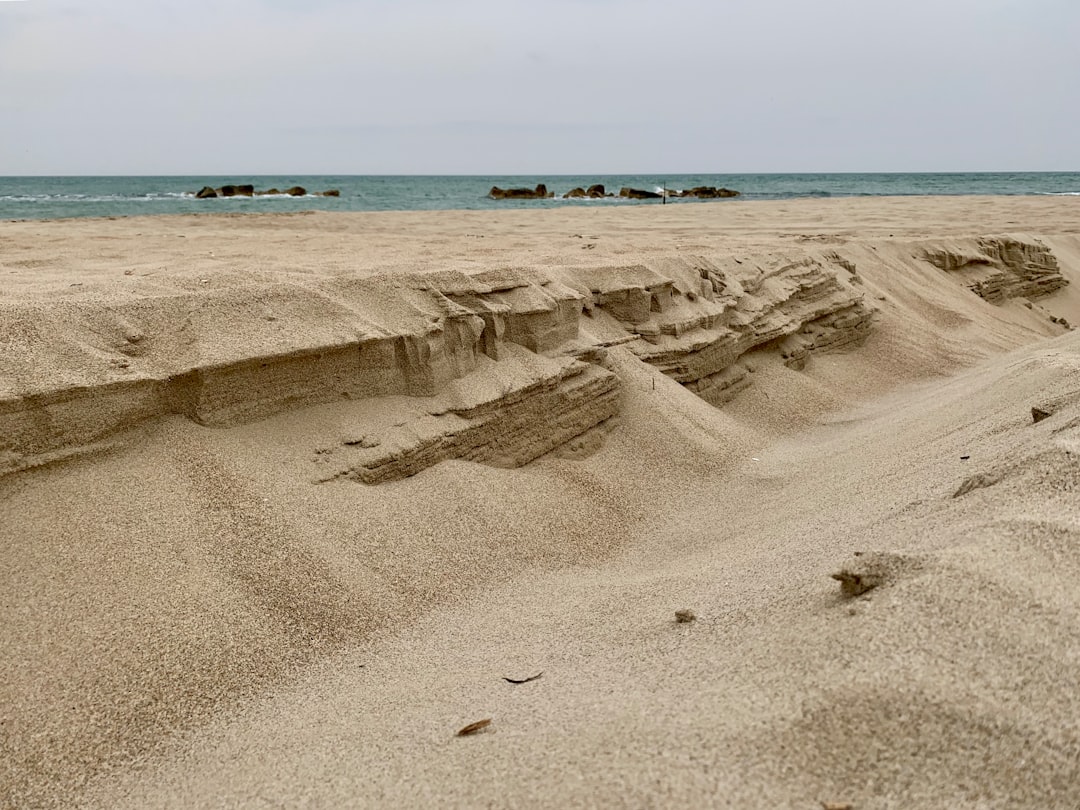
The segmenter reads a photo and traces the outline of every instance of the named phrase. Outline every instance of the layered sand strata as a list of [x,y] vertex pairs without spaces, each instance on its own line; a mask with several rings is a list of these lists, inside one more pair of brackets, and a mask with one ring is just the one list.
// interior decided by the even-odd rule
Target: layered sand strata
[[[878,304],[867,294],[857,268],[893,261],[910,270],[928,262],[992,303],[1043,298],[1067,285],[1052,251],[1036,238],[989,236],[910,243],[819,245],[812,238],[762,251],[719,253],[675,246],[630,265],[606,260],[502,264],[468,272],[471,251],[447,261],[459,269],[394,271],[357,259],[356,271],[271,273],[236,266],[223,273],[179,271],[138,275],[128,267],[121,282],[72,282],[66,290],[50,289],[46,271],[3,303],[0,369],[0,474],[103,448],[109,437],[149,419],[176,414],[207,426],[229,426],[317,403],[405,396],[432,400],[405,440],[367,437],[367,458],[343,473],[371,483],[412,473],[450,457],[517,465],[528,462],[590,431],[616,414],[618,378],[603,369],[607,348],[620,345],[715,405],[724,403],[750,382],[744,356],[763,349],[777,352],[792,368],[803,368],[809,353],[855,346],[869,335]],[[9,258],[10,267],[39,268]],[[517,416],[501,422],[503,408]]]

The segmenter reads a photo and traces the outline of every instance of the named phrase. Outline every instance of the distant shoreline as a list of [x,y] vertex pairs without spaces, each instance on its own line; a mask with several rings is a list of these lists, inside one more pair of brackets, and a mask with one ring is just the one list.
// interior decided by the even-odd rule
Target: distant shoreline
[[[623,187],[656,194],[705,187],[733,189],[740,193],[737,202],[850,197],[1080,195],[1080,173],[1067,173],[881,174],[526,175],[426,176],[239,175],[227,176],[145,176],[0,178],[0,220],[48,219],[217,212],[377,211],[534,209],[585,205],[590,210],[615,206],[660,204],[660,199],[629,199],[617,195]],[[326,197],[281,195],[195,199],[197,190],[243,184],[265,189],[339,190],[340,196]],[[543,199],[490,199],[491,188],[533,188],[543,184],[553,195]],[[564,198],[574,188],[586,189],[599,184],[616,196]],[[699,204],[713,200],[668,199],[668,204]]]
[[[0,218],[0,226],[53,222],[132,221],[141,219],[176,221],[186,219],[211,220],[283,220],[320,215],[336,217],[430,217],[462,215],[497,216],[502,215],[548,216],[575,210],[574,205],[548,205],[544,206],[514,206],[466,209],[460,208],[392,210],[353,210],[333,211],[320,209],[237,211],[209,209],[169,213],[138,213],[113,215],[22,218]],[[694,205],[714,203],[719,208],[766,207],[781,201],[793,206],[805,206],[810,210],[819,205],[866,205],[896,203],[917,204],[930,201],[976,202],[980,199],[1003,201],[1046,201],[1061,200],[1060,196],[1034,193],[1024,194],[887,195],[868,197],[841,196],[824,198],[804,198],[781,200],[734,198],[715,200],[669,200],[668,205],[690,204]],[[663,205],[661,199],[629,200],[623,198],[616,206],[599,206],[593,210],[614,214]]]

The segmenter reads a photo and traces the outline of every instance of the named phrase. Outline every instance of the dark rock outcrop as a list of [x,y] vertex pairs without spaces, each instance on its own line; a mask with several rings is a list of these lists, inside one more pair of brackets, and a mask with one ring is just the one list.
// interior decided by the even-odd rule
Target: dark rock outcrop
[[639,189],[624,187],[619,192],[620,197],[632,199],[660,199],[663,195],[660,193]]
[[[306,196],[308,192],[304,187],[294,186],[283,191],[275,187],[262,191],[256,191],[252,184],[227,184],[217,189],[207,186],[194,194],[195,198],[202,199],[221,197],[232,197],[275,196],[286,195],[296,197]],[[316,192],[314,196],[333,197],[340,197],[340,189],[330,189],[322,192]]]
[[255,191],[253,185],[249,184],[242,184],[240,185],[224,185],[218,191],[219,196],[226,197],[240,196],[249,197],[254,196]]
[[534,189],[522,188],[502,189],[496,186],[492,187],[488,195],[491,199],[545,199],[554,197],[554,192],[548,192],[546,185],[541,183],[537,185]]
[[728,198],[740,196],[740,192],[720,187],[720,188],[709,186],[698,186],[681,192],[680,197],[690,197],[702,199],[707,199]]
[[607,193],[604,184],[593,184],[587,190],[581,187],[577,187],[563,195],[563,199],[574,198],[582,198],[597,199],[615,195]]

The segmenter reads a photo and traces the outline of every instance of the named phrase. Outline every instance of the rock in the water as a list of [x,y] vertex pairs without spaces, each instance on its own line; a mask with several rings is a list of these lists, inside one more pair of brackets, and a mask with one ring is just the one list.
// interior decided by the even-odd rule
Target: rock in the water
[[683,191],[680,196],[685,197],[693,197],[701,199],[707,199],[726,198],[739,196],[740,192],[727,189],[708,186],[699,186]]
[[229,197],[240,196],[249,197],[254,196],[254,186],[250,184],[242,184],[238,185],[228,184],[217,190],[218,195],[222,197]]
[[614,195],[607,194],[604,184],[593,184],[587,189],[580,187],[575,188],[563,195],[563,199],[572,198],[585,198],[596,199]]
[[548,192],[546,185],[541,183],[537,185],[534,189],[522,188],[502,189],[494,185],[487,196],[493,199],[541,199],[554,197],[554,192]]
[[646,190],[624,187],[620,189],[619,196],[632,199],[660,199],[662,194]]
[[[274,196],[283,194],[296,197],[308,195],[307,189],[300,186],[295,186],[283,191],[275,187],[262,191],[256,191],[252,184],[227,184],[218,189],[214,189],[208,186],[196,193],[195,197],[201,199],[217,197],[251,196]],[[316,196],[333,197],[340,197],[340,191],[336,189],[330,189],[322,192],[318,192]]]

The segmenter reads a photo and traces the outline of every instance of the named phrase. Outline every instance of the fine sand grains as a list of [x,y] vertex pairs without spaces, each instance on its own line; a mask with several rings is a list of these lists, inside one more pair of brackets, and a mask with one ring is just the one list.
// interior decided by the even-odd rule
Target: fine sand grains
[[[1080,699],[1070,675],[1080,664],[1080,337],[1049,317],[1080,323],[1080,227],[1072,201],[1032,199],[917,199],[639,208],[632,210],[230,218],[186,217],[106,222],[4,224],[0,229],[1,305],[66,306],[87,295],[103,306],[139,305],[140,283],[167,297],[182,287],[229,323],[230,305],[200,289],[224,284],[240,303],[250,287],[303,290],[304,308],[270,323],[284,346],[307,335],[326,276],[520,266],[650,263],[670,255],[782,251],[794,243],[844,247],[877,310],[873,331],[861,347],[812,357],[797,371],[766,346],[744,358],[752,384],[717,409],[616,344],[603,362],[622,384],[618,416],[586,450],[509,469],[449,460],[385,485],[315,480],[317,451],[370,403],[329,402],[222,429],[168,415],[110,438],[112,449],[0,477],[0,806],[26,807],[482,806],[990,807],[1080,807]],[[930,264],[907,261],[912,240],[1029,233],[1053,250],[1071,286],[1026,308],[1019,300],[993,306]],[[96,358],[89,350],[3,381],[6,390],[55,380]],[[243,332],[185,337],[224,349],[243,346]],[[95,259],[92,238],[109,231],[111,259]],[[100,336],[63,335],[86,347]]]

